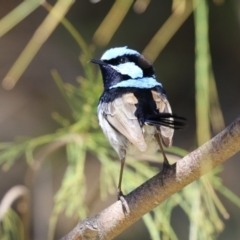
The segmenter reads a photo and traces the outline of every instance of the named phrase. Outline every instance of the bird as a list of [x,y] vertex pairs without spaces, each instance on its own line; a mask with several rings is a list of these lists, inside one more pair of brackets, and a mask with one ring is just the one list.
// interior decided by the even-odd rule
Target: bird
[[125,196],[122,192],[121,188],[124,166],[127,155],[146,154],[151,154],[160,150],[163,156],[163,164],[162,171],[167,170],[170,166],[169,162],[164,151],[163,145],[169,148],[172,144],[174,129],[180,129],[184,128],[185,122],[185,118],[173,114],[164,89],[161,83],[157,81],[153,64],[137,51],[124,46],[112,48],[106,51],[100,59],[91,59],[90,62],[99,65],[102,75],[104,91],[100,97],[97,112],[99,124],[110,144],[117,153],[121,163],[120,173],[118,182],[117,195],[120,200]]

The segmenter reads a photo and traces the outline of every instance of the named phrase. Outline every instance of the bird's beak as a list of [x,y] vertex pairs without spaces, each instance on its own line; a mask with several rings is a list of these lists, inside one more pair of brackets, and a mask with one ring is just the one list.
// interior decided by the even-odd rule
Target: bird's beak
[[107,63],[99,59],[91,59],[89,62],[100,65],[106,65]]

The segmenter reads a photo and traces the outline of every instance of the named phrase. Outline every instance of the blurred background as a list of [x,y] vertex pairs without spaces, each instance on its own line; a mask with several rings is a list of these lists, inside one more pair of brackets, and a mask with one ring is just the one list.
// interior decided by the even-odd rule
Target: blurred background
[[[174,1],[128,1],[120,10],[121,4],[115,7],[118,11],[113,13],[113,7],[118,1],[95,1],[86,0],[73,2],[65,16],[81,35],[91,50],[95,48],[94,57],[99,58],[106,49],[118,46],[127,46],[140,52],[144,52],[147,57],[154,62],[157,78],[163,85],[174,112],[179,115],[187,118],[187,130],[176,132],[174,139],[174,145],[187,151],[195,149],[198,145],[196,133],[195,86],[195,28],[193,14],[187,8],[187,4],[184,0]],[[84,75],[84,68],[79,61],[79,57],[83,52],[69,32],[62,24],[57,25],[36,54],[17,83],[13,85],[6,78],[9,71],[38,28],[47,16],[49,11],[37,1],[39,6],[21,21],[0,37],[0,79],[3,83],[0,88],[0,142],[12,142],[54,133],[59,127],[58,123],[52,117],[56,111],[67,119],[71,114],[71,110],[53,79],[51,72],[53,68],[57,70],[64,82],[76,86],[76,77]],[[240,2],[236,0],[208,0],[207,4],[209,12],[209,42],[212,65],[221,108],[225,124],[228,125],[239,116],[240,88]],[[3,199],[11,188],[18,185],[26,185],[30,175],[31,181],[28,186],[30,199],[27,206],[30,216],[30,222],[28,226],[29,238],[38,240],[47,239],[49,227],[49,220],[54,204],[54,196],[59,188],[67,166],[66,151],[58,144],[49,148],[60,149],[45,158],[45,151],[49,150],[47,145],[40,149],[37,156],[43,163],[40,170],[36,170],[33,177],[29,172],[29,165],[26,161],[24,154],[17,157],[12,167],[8,171],[3,167],[0,171],[0,199]],[[115,193],[100,201],[99,192],[94,190],[98,183],[100,163],[93,154],[88,154],[85,168],[87,187],[87,199],[92,199],[90,210],[87,215],[93,215],[116,200]],[[224,226],[222,232],[212,239],[240,239],[240,212],[238,207],[225,197],[218,195],[229,214],[229,219],[223,220]],[[238,154],[224,164],[224,168],[220,175],[224,185],[240,197],[239,176],[240,163]],[[152,50],[157,54],[152,54],[149,44],[155,35],[172,15],[176,9],[175,16],[179,26],[167,42],[162,44],[162,50]],[[173,209],[171,221],[175,232],[179,239],[188,239],[189,221],[180,208]],[[150,239],[150,234],[141,220],[115,239]],[[59,239],[73,228],[79,218],[67,218],[62,212],[57,223],[54,239]],[[24,2],[19,0],[0,0],[0,20]],[[168,35],[168,25],[162,34]],[[47,1],[53,6],[58,1]],[[103,22],[110,21],[109,25]],[[43,32],[40,36],[45,37]],[[99,85],[100,91],[103,86]],[[111,17],[116,20],[111,21]]]

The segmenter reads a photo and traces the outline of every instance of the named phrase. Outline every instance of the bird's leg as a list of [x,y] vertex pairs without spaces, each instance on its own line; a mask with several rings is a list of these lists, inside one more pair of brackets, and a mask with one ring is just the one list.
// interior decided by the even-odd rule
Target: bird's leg
[[121,188],[122,179],[124,166],[125,162],[125,158],[124,156],[121,160],[121,166],[119,179],[118,188],[118,200],[120,200],[125,213],[128,214],[129,214],[130,211],[127,203],[125,199],[125,195],[123,195]]
[[124,196],[122,192],[121,187],[123,172],[125,161],[125,157],[121,159],[121,167],[120,172],[118,186],[118,190],[117,188],[118,192],[118,200],[121,200],[121,197],[125,197]]
[[[167,173],[168,169],[172,168],[171,167],[171,165],[170,165],[165,153],[165,152],[162,145],[161,139],[160,138],[161,134],[160,132],[156,134],[155,133],[155,137],[158,143],[163,156],[163,167],[161,173],[162,171],[162,178],[164,174]],[[161,179],[163,180],[163,178]],[[163,181],[161,182],[163,183]]]

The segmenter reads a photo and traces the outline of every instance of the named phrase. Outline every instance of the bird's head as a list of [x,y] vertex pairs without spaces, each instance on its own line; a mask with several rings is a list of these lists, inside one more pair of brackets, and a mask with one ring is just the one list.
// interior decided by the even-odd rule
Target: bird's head
[[104,88],[107,89],[115,85],[120,82],[132,79],[141,79],[147,77],[155,78],[154,70],[152,64],[147,60],[138,52],[134,50],[130,49],[126,47],[118,47],[116,48],[112,48],[106,51],[99,60],[93,59],[89,61],[99,65],[103,76]]

